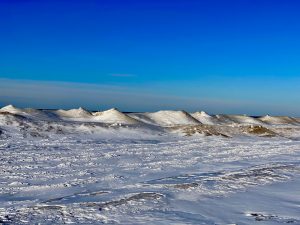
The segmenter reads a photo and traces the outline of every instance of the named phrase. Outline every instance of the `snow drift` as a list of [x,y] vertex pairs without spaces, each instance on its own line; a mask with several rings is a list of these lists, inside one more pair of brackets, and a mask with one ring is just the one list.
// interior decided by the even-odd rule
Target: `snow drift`
[[107,111],[97,112],[93,113],[94,119],[97,121],[105,123],[111,123],[130,124],[136,124],[140,123],[139,121],[121,112],[115,108],[111,108],[113,109],[105,110]]
[[91,118],[92,116],[92,114],[88,111],[84,109],[81,107],[77,109],[74,109],[66,110],[60,109],[56,111],[54,111],[55,114],[61,117],[72,118],[86,118],[84,119]]
[[16,106],[10,105],[8,105],[0,109],[1,112],[7,112],[15,114],[20,114],[24,113],[24,110],[14,107]]
[[278,125],[283,124],[281,125],[288,124],[298,124],[299,122],[295,119],[290,117],[284,116],[273,116],[265,115],[267,116],[260,117],[259,120],[269,124]]
[[186,112],[184,111],[179,111],[163,110],[165,111],[160,111],[152,113],[144,113],[144,116],[149,118],[148,119],[149,121],[153,121],[153,123],[154,123],[161,126],[165,126],[184,125],[194,125],[201,124],[201,122],[196,119]]
[[219,122],[217,118],[209,115],[206,112],[202,111],[200,112],[196,112],[191,114],[192,116],[203,124],[210,125],[218,124]]
[[189,136],[195,135],[233,137],[241,135],[250,136],[273,137],[278,136],[290,138],[299,138],[300,128],[300,124],[295,118],[289,117],[274,117],[268,116],[257,118],[244,115],[221,115],[211,116],[204,112],[197,112],[190,114],[184,111],[176,111],[166,110],[150,113],[124,113],[114,108],[105,111],[101,111],[92,113],[82,108],[66,110],[42,110],[26,108],[22,109],[9,105],[0,109],[0,125],[1,133],[11,130],[25,137],[29,135],[36,137],[46,137],[53,134],[76,134],[81,133],[90,134],[94,134],[99,137],[105,133],[107,137],[111,136],[115,137],[122,132],[132,133],[151,133],[169,135],[172,133],[177,133]]

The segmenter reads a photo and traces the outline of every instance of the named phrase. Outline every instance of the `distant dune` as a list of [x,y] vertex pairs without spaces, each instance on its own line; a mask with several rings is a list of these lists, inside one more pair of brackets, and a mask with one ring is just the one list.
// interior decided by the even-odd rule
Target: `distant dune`
[[277,125],[280,124],[295,124],[300,123],[297,120],[291,117],[283,116],[271,116],[268,115],[261,117],[258,119],[266,123],[271,124]]
[[54,113],[61,117],[74,118],[91,118],[92,116],[92,114],[86,110],[80,107],[81,108],[75,109],[65,110],[59,109],[61,110],[54,111]]
[[160,111],[152,113],[144,113],[144,116],[147,117],[156,124],[159,125],[164,126],[183,125],[195,125],[200,124],[202,123],[193,117],[188,113],[184,111],[176,111],[166,110],[164,111]]
[[129,124],[137,124],[141,121],[135,120],[137,119],[132,118],[124,113],[121,112],[115,108],[113,108],[105,111],[97,112],[93,113],[94,119],[97,121],[105,123],[112,123]]
[[56,134],[63,133],[76,133],[81,132],[100,135],[118,136],[121,131],[108,129],[120,127],[128,130],[124,131],[125,136],[134,132],[137,134],[148,133],[177,134],[187,136],[192,136],[196,135],[230,137],[241,135],[268,137],[281,136],[290,138],[296,136],[300,131],[300,121],[295,118],[286,116],[273,116],[253,117],[245,115],[210,115],[202,111],[196,112],[191,114],[185,111],[164,110],[156,112],[134,113],[124,113],[115,108],[103,111],[95,112],[91,112],[82,108],[66,110],[61,109],[57,110],[47,110],[26,108],[24,109],[18,108],[12,105],[8,105],[0,109],[0,125],[2,134],[7,130],[15,129],[16,133],[20,132],[24,136],[47,137],[51,132]]
[[191,114],[193,117],[203,124],[211,125],[218,124],[219,122],[219,120],[215,117],[208,115],[206,112],[202,111],[200,112],[196,112]]

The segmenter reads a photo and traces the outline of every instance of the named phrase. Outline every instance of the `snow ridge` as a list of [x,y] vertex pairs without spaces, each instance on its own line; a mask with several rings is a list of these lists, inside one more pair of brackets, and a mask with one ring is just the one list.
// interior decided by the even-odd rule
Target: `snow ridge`
[[202,123],[196,119],[186,112],[181,110],[182,111],[163,110],[161,111],[160,111],[152,113],[145,113],[145,117],[146,116],[157,124],[163,126],[182,125],[198,125]]
[[61,117],[74,118],[88,118],[92,117],[92,114],[88,111],[81,107],[77,108],[79,109],[74,109],[66,110],[60,109],[54,112],[56,114]]
[[7,112],[11,113],[18,114],[23,112],[24,111],[20,109],[15,107],[16,106],[14,106],[10,104],[11,105],[8,105],[0,109],[1,112]]
[[199,112],[196,112],[191,114],[192,116],[203,124],[209,125],[213,125],[218,124],[218,122],[217,118],[211,116],[205,112],[203,111]]
[[260,117],[259,120],[269,124],[277,125],[284,124],[295,124],[300,123],[297,120],[291,117],[283,116],[275,116],[265,115],[267,116]]
[[114,108],[107,110],[93,113],[94,119],[97,121],[105,123],[113,123],[130,124],[136,124],[140,123],[139,121],[121,112],[117,109],[115,108]]

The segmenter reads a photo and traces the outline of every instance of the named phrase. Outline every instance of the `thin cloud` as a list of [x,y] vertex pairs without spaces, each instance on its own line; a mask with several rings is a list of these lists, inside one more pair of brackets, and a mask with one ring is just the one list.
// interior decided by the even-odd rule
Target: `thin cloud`
[[[79,83],[52,81],[40,81],[24,80],[2,79],[0,78],[0,104],[3,105],[11,103],[26,107],[31,106],[41,108],[74,107],[82,106],[88,108],[94,109],[100,107],[117,107],[127,111],[137,110],[140,111],[150,111],[162,109],[183,109],[188,110],[194,107],[194,110],[202,105],[210,106],[215,105],[215,102],[211,103],[210,100],[188,98],[177,96],[163,94],[145,90],[145,87],[131,87],[121,86]],[[217,105],[221,105],[219,102]]]
[[9,104],[14,104],[20,107],[51,108],[77,108],[80,106],[93,110],[104,109],[116,107],[124,111],[154,111],[164,109],[183,109],[189,111],[196,111],[203,110],[213,114],[222,113],[233,113],[254,115],[271,114],[275,114],[296,115],[299,110],[298,104],[292,107],[287,104],[281,104],[280,106],[265,102],[264,103],[223,99],[202,97],[198,95],[192,96],[169,94],[156,91],[159,89],[165,89],[167,84],[158,87],[153,90],[153,86],[147,86],[129,87],[125,85],[108,85],[70,82],[50,81],[17,80],[0,78],[0,107]]
[[134,74],[119,73],[118,73],[114,73],[112,74],[108,74],[112,77],[123,77],[125,78],[128,77],[126,78],[135,77],[137,76]]

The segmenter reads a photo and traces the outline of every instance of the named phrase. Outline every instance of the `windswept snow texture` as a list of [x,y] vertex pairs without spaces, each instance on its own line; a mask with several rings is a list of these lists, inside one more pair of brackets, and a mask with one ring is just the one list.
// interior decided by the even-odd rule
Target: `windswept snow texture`
[[247,116],[211,116],[203,112],[195,113],[191,115],[183,111],[162,111],[155,113],[123,113],[115,109],[102,112],[92,113],[81,108],[72,110],[47,110],[21,109],[11,106],[0,109],[0,224],[184,224],[242,224],[300,224],[300,125],[297,120],[289,117],[255,118]]
[[[201,124],[201,122],[197,120],[185,111],[176,111],[166,110],[164,111],[160,111],[152,113],[144,113],[144,118],[146,117],[150,123],[151,123],[162,126],[166,126],[183,125],[194,125]],[[147,120],[144,120],[144,122],[147,122]]]

